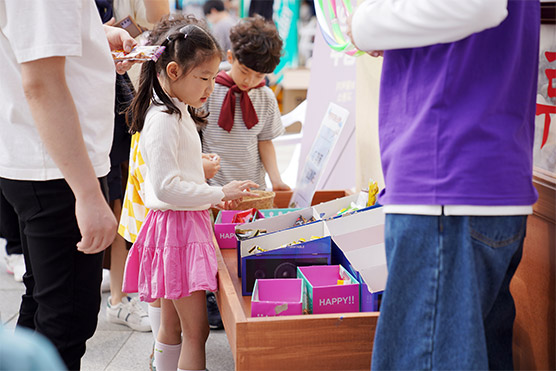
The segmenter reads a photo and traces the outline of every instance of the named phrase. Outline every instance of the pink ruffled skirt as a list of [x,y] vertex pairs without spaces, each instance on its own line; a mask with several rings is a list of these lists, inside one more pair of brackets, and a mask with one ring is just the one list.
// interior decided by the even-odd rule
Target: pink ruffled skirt
[[194,291],[206,290],[217,291],[217,264],[209,210],[195,211],[154,210],[149,212],[128,255],[125,268],[123,284],[123,291],[129,293],[139,292],[140,301],[153,302],[158,298],[175,299],[191,295]]

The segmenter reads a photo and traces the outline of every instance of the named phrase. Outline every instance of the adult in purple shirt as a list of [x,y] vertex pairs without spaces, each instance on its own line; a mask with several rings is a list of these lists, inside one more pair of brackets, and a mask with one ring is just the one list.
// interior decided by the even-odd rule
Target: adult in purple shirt
[[350,20],[350,31],[354,45],[374,56],[384,54],[379,107],[379,136],[385,187],[378,198],[386,213],[385,242],[389,275],[376,332],[372,363],[372,369],[512,369],[512,329],[516,310],[508,286],[521,258],[527,218],[537,197],[532,181],[532,155],[540,21],[540,5],[538,0],[487,0],[465,1],[428,0],[367,0],[358,7]]

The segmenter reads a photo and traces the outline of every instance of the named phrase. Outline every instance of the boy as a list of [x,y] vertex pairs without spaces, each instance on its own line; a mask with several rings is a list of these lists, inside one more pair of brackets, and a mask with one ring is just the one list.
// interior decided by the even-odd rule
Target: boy
[[277,164],[275,151],[272,140],[283,133],[279,108],[273,92],[265,84],[265,74],[273,72],[279,62],[283,43],[274,25],[259,16],[243,19],[230,30],[231,50],[227,50],[227,58],[232,67],[228,72],[221,71],[217,77],[214,91],[204,108],[210,113],[207,126],[202,131],[203,153],[216,153],[221,157],[220,169],[213,178],[208,181],[210,185],[223,185],[232,180],[242,178],[250,179],[259,184],[260,189],[266,189],[265,170],[268,174],[274,190],[290,190],[289,186],[282,181]]

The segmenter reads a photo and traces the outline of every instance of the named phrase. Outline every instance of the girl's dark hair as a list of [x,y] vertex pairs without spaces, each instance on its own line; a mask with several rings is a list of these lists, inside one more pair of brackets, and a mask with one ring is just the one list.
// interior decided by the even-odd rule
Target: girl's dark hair
[[[144,62],[141,71],[138,90],[128,110],[128,124],[132,133],[141,131],[143,127],[145,118],[150,104],[163,105],[167,108],[164,112],[171,114],[177,114],[181,117],[181,112],[174,104],[171,99],[164,91],[159,83],[158,76],[166,75],[166,66],[174,60],[183,70],[182,78],[194,68],[216,56],[220,57],[222,52],[216,40],[200,23],[193,23],[185,25],[179,23],[168,30],[162,39],[160,45],[166,48],[157,61]],[[206,114],[188,106],[188,110],[192,118],[198,126],[206,125]]]
[[279,63],[281,58],[283,42],[275,26],[271,21],[266,21],[260,14],[253,17],[245,18],[241,20],[231,29],[230,33],[231,49],[234,57],[238,62],[255,71],[261,73],[272,73]]

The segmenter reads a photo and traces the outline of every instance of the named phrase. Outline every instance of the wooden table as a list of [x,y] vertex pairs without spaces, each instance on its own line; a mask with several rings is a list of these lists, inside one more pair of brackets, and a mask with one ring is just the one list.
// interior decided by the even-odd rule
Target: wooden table
[[237,249],[217,249],[219,290],[216,295],[222,318],[235,362],[236,370],[369,370],[375,330],[379,312],[373,312],[307,315],[255,318],[250,317],[251,296],[241,296],[241,280],[237,275]]

